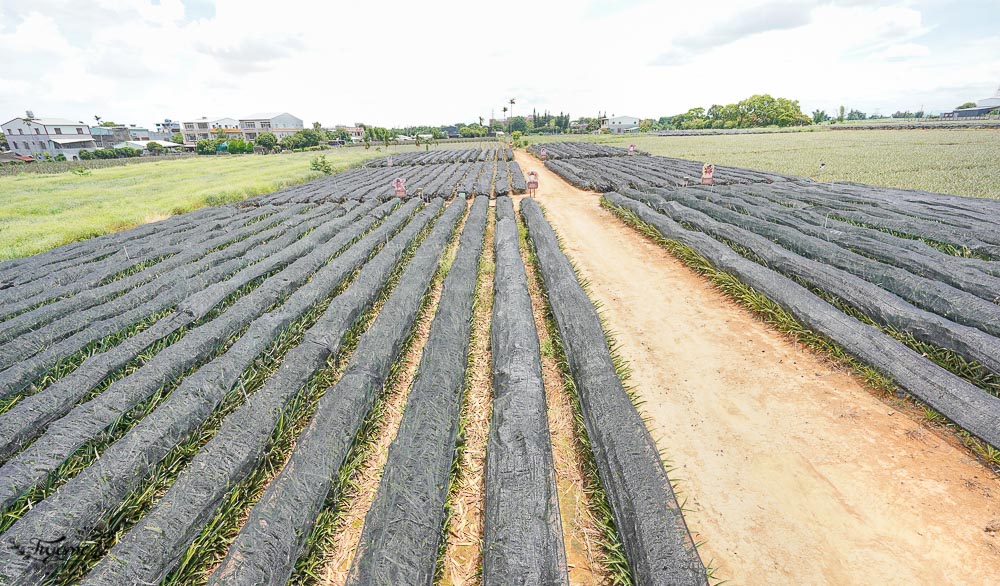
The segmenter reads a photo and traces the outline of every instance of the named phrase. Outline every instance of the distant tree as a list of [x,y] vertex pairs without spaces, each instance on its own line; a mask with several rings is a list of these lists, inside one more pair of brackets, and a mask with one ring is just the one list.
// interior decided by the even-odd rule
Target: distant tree
[[274,149],[278,142],[276,136],[272,133],[263,133],[257,136],[257,145],[263,148],[268,152]]
[[100,123],[99,126],[104,127],[112,128],[120,125],[112,121],[106,121]]
[[316,171],[323,173],[325,175],[331,175],[334,171],[332,164],[326,159],[325,155],[324,155],[311,159],[310,169]]
[[955,108],[960,109],[973,108],[977,106],[976,102],[967,102]]
[[846,119],[850,121],[867,120],[867,114],[863,112],[853,109],[848,112]]
[[812,119],[815,124],[820,124],[828,121],[831,119],[825,111],[826,110],[820,110],[818,109],[813,111],[812,115]]
[[65,155],[66,154],[58,153],[54,158],[55,161],[60,162],[65,162],[67,159]]
[[524,116],[518,116],[516,117],[511,117],[509,127],[511,132],[515,132],[519,131],[523,133],[528,131],[528,122]]
[[151,155],[160,155],[166,150],[163,146],[156,142],[150,141],[146,146],[146,148]]
[[0,132],[0,150],[8,150],[8,143],[6,135],[2,132]]
[[217,139],[202,139],[196,142],[196,152],[200,155],[211,155],[216,153]]
[[322,126],[323,125],[319,122],[314,122],[312,125],[312,129],[315,131],[320,132],[324,132]]
[[81,160],[91,160],[95,158],[94,154],[88,150],[84,149],[79,151],[78,155]]
[[184,142],[184,138],[182,133],[178,132],[171,136],[170,142],[172,142],[176,144],[183,144]]
[[220,127],[216,129],[213,133],[217,139],[224,140],[226,139],[228,135],[227,134],[225,130],[225,129]]
[[471,124],[473,125],[464,126],[459,129],[460,136],[464,138],[468,138],[483,137],[487,135],[488,129],[480,124]]
[[300,148],[304,148],[318,146],[321,142],[325,140],[325,132],[320,129],[319,130],[313,129],[306,129],[297,132],[301,146]]
[[842,104],[839,108],[839,113],[837,118],[838,122],[843,123],[845,119],[845,108]]

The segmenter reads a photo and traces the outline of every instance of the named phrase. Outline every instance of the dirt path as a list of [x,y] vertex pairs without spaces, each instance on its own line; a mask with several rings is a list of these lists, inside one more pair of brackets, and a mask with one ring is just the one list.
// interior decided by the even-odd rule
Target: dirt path
[[857,378],[845,373],[761,323],[667,253],[600,208],[598,197],[570,186],[522,151],[516,156],[524,172],[538,170],[541,188],[537,197],[591,289],[633,369],[632,381],[642,398],[652,432],[675,468],[670,477],[680,481],[680,498],[687,498],[687,520],[705,560],[718,568],[716,575],[735,584],[996,584],[1000,578],[1000,533],[985,530],[1000,519],[1000,481],[964,451],[873,395]]

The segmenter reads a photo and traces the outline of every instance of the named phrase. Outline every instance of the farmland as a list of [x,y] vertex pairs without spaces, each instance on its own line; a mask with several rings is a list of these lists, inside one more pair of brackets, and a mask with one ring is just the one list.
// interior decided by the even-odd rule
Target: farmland
[[[372,154],[358,167],[0,263],[0,584],[361,584],[384,583],[705,584],[766,574],[792,584],[804,573],[831,582],[889,578],[966,581],[997,561],[981,525],[999,511],[988,496],[1000,461],[1000,333],[999,202],[851,183],[822,182],[752,166],[717,166],[714,185],[701,185],[701,162],[578,142],[546,145],[551,161],[498,145]],[[543,175],[537,200],[520,196],[529,169]],[[913,563],[914,546],[939,562],[927,569]],[[60,543],[60,556],[38,554],[39,543]],[[763,351],[746,351],[746,335],[766,340]],[[401,177],[409,197],[394,197]]]
[[[79,176],[69,172],[48,175],[24,174],[0,178],[0,260],[33,254],[80,239],[122,230],[208,205],[219,205],[270,192],[318,177],[319,173],[309,170],[310,159],[324,154],[338,172],[370,159],[385,156],[385,150],[368,149],[346,148],[307,153],[288,153],[277,156],[196,157],[158,162],[144,162],[117,167],[93,169],[89,175]],[[404,153],[416,151],[414,146],[392,146],[389,152]]]
[[[853,130],[841,132],[825,131],[718,136],[693,136],[661,137],[645,135],[617,136],[578,135],[570,138],[621,147],[635,144],[637,148],[652,154],[732,166],[745,167],[811,178],[817,181],[851,181],[875,185],[976,197],[1000,198],[1000,175],[995,170],[1000,151],[1000,130]],[[549,137],[530,137],[531,142],[546,141]],[[565,140],[565,136],[552,139]]]
[[[310,159],[323,153],[338,171],[386,156],[373,148],[368,151],[358,148],[330,150],[319,153],[291,153],[276,157],[203,157],[92,170],[88,177],[69,174],[4,176],[0,182],[0,260],[38,253],[75,240],[124,229],[204,206],[236,201],[318,177],[309,168]],[[652,154],[752,168],[812,178],[819,181],[854,181],[884,186],[981,197],[999,197],[1000,179],[992,169],[1000,153],[1000,143],[994,130],[933,130],[929,131],[876,131],[773,133],[763,135],[656,137],[563,136],[559,139],[581,140],[616,146],[633,145]],[[392,146],[390,152],[410,157],[418,150],[412,146]],[[441,144],[431,150],[448,149],[453,145]],[[530,141],[545,141],[550,137],[531,137]]]

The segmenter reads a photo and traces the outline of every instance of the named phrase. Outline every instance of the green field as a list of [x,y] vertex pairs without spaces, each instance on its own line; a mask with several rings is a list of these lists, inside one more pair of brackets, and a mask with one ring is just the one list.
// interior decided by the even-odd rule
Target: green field
[[968,196],[1000,198],[1000,130],[891,130],[837,131],[734,135],[661,137],[649,135],[608,136],[604,135],[581,135],[528,138],[532,142],[555,140],[583,140],[619,146],[635,144],[637,148],[654,154],[805,176],[818,181],[852,181],[884,186],[924,190]]
[[[318,177],[309,167],[311,159],[324,154],[338,172],[368,159],[386,155],[374,147],[367,151],[362,148],[333,149],[321,152],[291,153],[264,156],[246,155],[215,157],[197,157],[92,170],[90,175],[82,176],[67,172],[47,175],[28,173],[20,175],[0,177],[0,260],[35,254],[76,240],[125,229],[205,206],[237,201]],[[415,149],[408,147],[392,147],[392,153]]]

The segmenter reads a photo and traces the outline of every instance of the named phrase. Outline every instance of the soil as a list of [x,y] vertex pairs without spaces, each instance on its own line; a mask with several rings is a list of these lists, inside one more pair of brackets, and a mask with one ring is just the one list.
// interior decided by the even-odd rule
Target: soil
[[540,183],[537,198],[584,278],[632,368],[632,379],[652,433],[662,449],[687,510],[685,517],[704,560],[728,584],[996,584],[1000,573],[1000,534],[986,530],[1000,515],[1000,480],[944,431],[929,428],[914,409],[901,408],[898,401],[879,395],[860,379],[766,325],[665,251],[600,208],[598,195],[575,189],[523,151],[515,155],[524,172],[538,170]]

